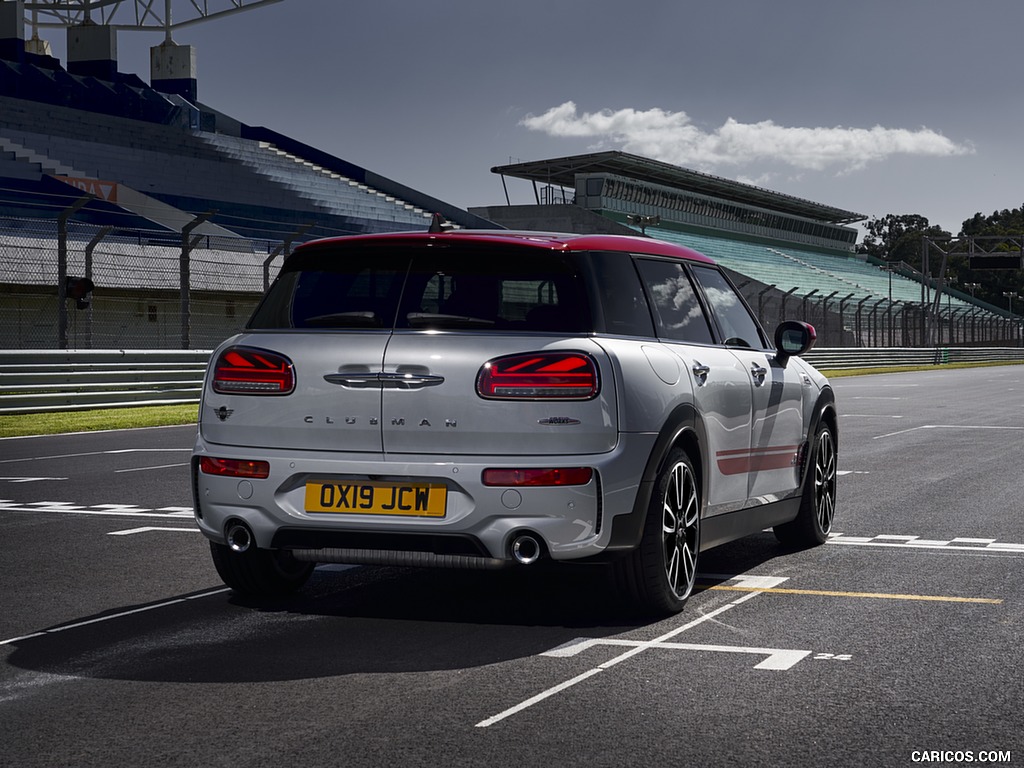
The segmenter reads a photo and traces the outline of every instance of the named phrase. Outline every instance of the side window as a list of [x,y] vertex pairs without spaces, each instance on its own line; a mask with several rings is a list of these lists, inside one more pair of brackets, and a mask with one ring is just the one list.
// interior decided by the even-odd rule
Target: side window
[[704,292],[727,346],[746,347],[763,350],[766,346],[757,324],[739,295],[720,271],[707,267],[694,266],[693,271]]
[[651,300],[659,337],[667,339],[704,344],[712,344],[713,338],[701,305],[693,286],[682,264],[668,261],[640,259],[637,263],[642,278]]
[[603,331],[609,334],[650,338],[655,336],[651,315],[637,271],[629,254],[621,252],[598,252],[589,253],[592,268],[589,272],[593,279],[591,289],[595,294],[595,304],[603,320]]

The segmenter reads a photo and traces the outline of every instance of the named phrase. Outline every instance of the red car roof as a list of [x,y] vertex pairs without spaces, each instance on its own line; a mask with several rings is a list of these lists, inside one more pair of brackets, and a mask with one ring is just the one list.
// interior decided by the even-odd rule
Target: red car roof
[[513,245],[550,250],[580,251],[584,250],[628,252],[667,256],[708,263],[714,263],[712,259],[692,249],[647,237],[614,235],[587,235],[559,233],[501,230],[454,230],[441,233],[409,232],[345,236],[315,240],[298,246],[297,250],[328,245],[404,243],[429,241]]

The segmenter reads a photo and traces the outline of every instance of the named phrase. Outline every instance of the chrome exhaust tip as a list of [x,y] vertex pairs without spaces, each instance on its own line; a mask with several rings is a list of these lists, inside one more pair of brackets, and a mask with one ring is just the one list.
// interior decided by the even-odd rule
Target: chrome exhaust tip
[[236,522],[230,525],[226,532],[226,537],[227,543],[231,550],[237,553],[244,553],[252,546],[253,540],[253,536],[249,528],[244,523]]
[[530,565],[536,562],[540,557],[542,552],[542,548],[539,542],[534,536],[527,534],[521,534],[513,540],[511,548],[512,555],[516,562],[522,565]]

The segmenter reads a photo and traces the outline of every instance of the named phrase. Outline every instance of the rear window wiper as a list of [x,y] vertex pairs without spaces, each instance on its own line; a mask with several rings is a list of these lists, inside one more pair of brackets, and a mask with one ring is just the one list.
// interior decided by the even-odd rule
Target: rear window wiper
[[304,318],[300,322],[300,326],[313,327],[381,327],[381,320],[377,313],[372,311],[351,311],[325,314]]
[[438,327],[449,328],[492,328],[495,324],[495,320],[471,316],[436,313],[413,312],[406,315],[409,327],[418,328]]

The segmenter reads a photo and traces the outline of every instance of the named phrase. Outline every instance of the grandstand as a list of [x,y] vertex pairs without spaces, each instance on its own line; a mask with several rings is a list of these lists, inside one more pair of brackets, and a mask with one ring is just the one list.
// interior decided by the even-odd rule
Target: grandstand
[[[491,170],[503,177],[531,181],[538,205],[478,208],[471,211],[506,226],[533,229],[562,229],[566,223],[578,231],[640,233],[702,251],[727,268],[764,325],[769,328],[784,318],[802,318],[817,325],[821,346],[910,346],[934,343],[985,344],[1013,336],[1003,311],[926,277],[904,264],[891,264],[855,253],[858,230],[850,225],[867,218],[860,214],[622,152],[613,151],[498,166]],[[936,291],[942,292],[934,314]]]
[[[152,49],[150,82],[118,70],[115,28],[87,17],[92,6],[72,0],[36,0],[33,15],[50,8],[68,33],[67,65],[61,65],[35,33],[26,41],[25,0],[0,0],[0,348],[209,348],[240,328],[293,244],[314,237],[427,228],[437,213],[452,227],[640,233],[697,248],[723,263],[768,328],[784,317],[802,317],[818,326],[820,346],[886,346],[938,343],[987,344],[1011,338],[1003,311],[937,285],[904,266],[887,264],[855,254],[859,214],[621,152],[606,152],[501,166],[491,171],[534,183],[537,205],[461,209],[265,127],[247,125],[200,101],[191,47],[173,44],[168,2],[164,43]],[[236,13],[272,0],[230,0]],[[161,16],[150,0],[134,0],[145,5],[145,18]],[[128,0],[96,4],[97,14]],[[189,4],[199,12],[209,4]]]
[[[208,347],[239,328],[293,243],[315,237],[428,228],[438,212],[453,227],[494,228],[493,222],[264,127],[246,125],[201,102],[186,46],[156,46],[151,83],[118,71],[114,30],[87,21],[69,26],[67,68],[34,39],[25,41],[25,2],[0,0],[0,347]],[[95,285],[89,306],[80,312],[67,309],[68,277],[88,278]],[[157,72],[160,55],[170,60],[169,50],[185,63],[185,72]],[[82,4],[66,3],[66,15],[80,12]]]

